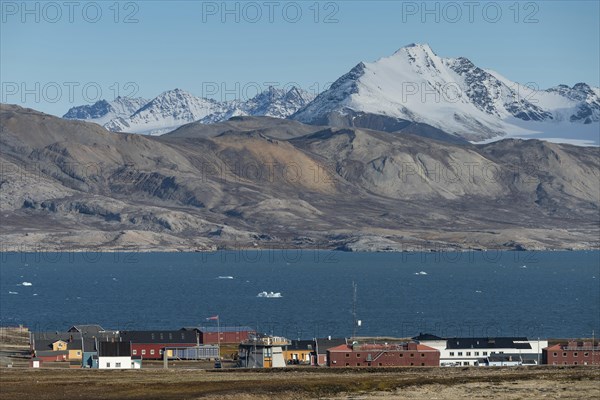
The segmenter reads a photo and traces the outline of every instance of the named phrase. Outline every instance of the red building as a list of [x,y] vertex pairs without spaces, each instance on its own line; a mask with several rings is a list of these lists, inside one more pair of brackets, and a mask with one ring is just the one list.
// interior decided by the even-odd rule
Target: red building
[[333,338],[330,337],[326,338],[319,338],[315,339],[315,350],[314,350],[311,364],[314,365],[324,366],[328,365],[328,355],[327,351],[331,348],[339,346],[343,344],[345,345],[347,342],[345,338]]
[[410,366],[439,366],[440,354],[438,350],[431,347],[411,342],[403,344],[364,344],[342,345],[328,349],[328,366],[333,367],[387,367]]
[[180,331],[124,331],[119,333],[119,340],[122,342],[131,342],[132,356],[137,356],[143,359],[163,359],[163,352],[166,347],[193,347],[199,345],[199,339],[197,333],[193,331],[178,330]]
[[586,342],[578,342],[572,341],[565,344],[558,344],[542,349],[542,355],[543,363],[550,365],[600,365],[600,347],[598,343]]
[[[250,327],[244,326],[234,327],[226,326],[224,327],[201,327],[183,328],[182,331],[193,331],[198,333],[200,344],[218,344],[219,342],[222,344],[238,344],[246,340],[248,340],[250,335],[255,335],[256,331]],[[219,334],[220,336],[220,342],[219,339]]]

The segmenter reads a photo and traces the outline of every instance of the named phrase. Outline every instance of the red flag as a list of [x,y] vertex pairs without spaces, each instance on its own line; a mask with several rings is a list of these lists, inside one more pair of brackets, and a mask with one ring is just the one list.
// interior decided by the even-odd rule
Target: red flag
[[218,320],[219,318],[219,316],[217,315],[216,316],[212,316],[205,319],[207,320]]

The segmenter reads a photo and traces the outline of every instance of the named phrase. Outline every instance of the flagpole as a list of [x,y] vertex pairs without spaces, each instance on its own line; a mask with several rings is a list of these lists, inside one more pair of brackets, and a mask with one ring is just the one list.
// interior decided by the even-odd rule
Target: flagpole
[[220,317],[217,315],[218,335],[218,347],[219,361],[220,359]]

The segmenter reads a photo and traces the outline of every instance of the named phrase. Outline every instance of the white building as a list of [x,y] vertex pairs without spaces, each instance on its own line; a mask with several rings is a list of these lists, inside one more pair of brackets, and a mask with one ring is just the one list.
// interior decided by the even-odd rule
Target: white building
[[283,347],[291,343],[288,339],[281,337],[277,337],[262,335],[250,335],[249,339],[242,342],[239,346],[239,365],[243,368],[282,368],[287,366],[283,355]]
[[128,342],[98,342],[98,355],[93,357],[93,367],[101,369],[137,369],[141,368],[141,358],[131,356],[131,344]]
[[531,364],[541,364],[542,356],[542,349],[548,346],[548,340],[529,340],[524,337],[470,338],[443,338],[428,334],[421,334],[413,339],[422,344],[435,348],[440,351],[440,366],[477,366],[483,363],[486,358],[496,355],[518,356],[523,361],[527,360]]
[[104,357],[98,356],[98,369],[137,369],[141,368],[141,359],[134,360],[131,356],[110,357]]

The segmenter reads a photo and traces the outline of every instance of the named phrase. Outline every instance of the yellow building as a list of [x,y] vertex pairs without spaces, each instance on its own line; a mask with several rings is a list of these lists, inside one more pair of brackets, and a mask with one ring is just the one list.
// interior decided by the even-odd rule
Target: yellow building
[[71,361],[77,361],[75,360],[81,361],[82,359],[82,350],[80,349],[69,349],[68,352],[68,360]]
[[76,340],[68,342],[62,340],[58,340],[52,343],[52,351],[66,351],[68,352],[67,356],[67,360],[72,361],[82,361],[82,352],[81,345],[82,345],[80,340]]
[[292,340],[290,345],[285,346],[283,349],[283,355],[287,365],[294,364],[311,364],[311,355],[314,351],[314,340]]
[[52,343],[52,351],[66,351],[67,349],[68,343],[62,340],[58,340]]

